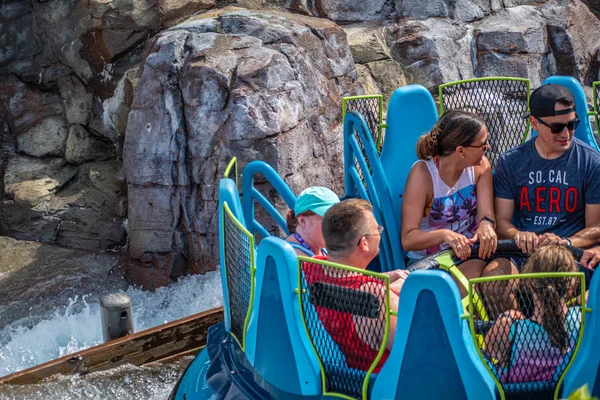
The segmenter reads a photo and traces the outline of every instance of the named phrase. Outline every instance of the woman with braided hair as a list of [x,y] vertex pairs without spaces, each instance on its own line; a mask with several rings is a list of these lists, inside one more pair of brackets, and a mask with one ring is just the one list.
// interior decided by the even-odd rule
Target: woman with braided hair
[[[496,251],[497,241],[493,203],[493,190],[491,166],[485,154],[489,147],[487,129],[481,117],[468,112],[455,110],[445,113],[431,131],[420,138],[415,149],[419,159],[412,167],[408,177],[403,197],[401,239],[403,248],[408,252],[409,264],[426,256],[449,248],[453,249],[456,256],[463,260],[469,258],[472,246],[475,242],[480,241],[479,255],[482,260],[470,260],[462,263],[459,268],[468,279],[480,276],[485,266],[484,260],[490,257]],[[462,295],[466,294],[464,288],[459,285]]]
[[[543,277],[518,280],[515,290],[518,310],[510,310],[501,314],[485,337],[485,348],[490,358],[496,361],[495,366],[501,370],[500,379],[503,383],[532,382],[541,382],[554,381],[568,363],[568,354],[575,346],[581,322],[580,306],[567,308],[567,301],[576,297],[579,281],[575,278],[559,278]],[[537,250],[528,260],[521,273],[578,272],[578,267],[571,253],[566,247],[559,245],[548,245]]]

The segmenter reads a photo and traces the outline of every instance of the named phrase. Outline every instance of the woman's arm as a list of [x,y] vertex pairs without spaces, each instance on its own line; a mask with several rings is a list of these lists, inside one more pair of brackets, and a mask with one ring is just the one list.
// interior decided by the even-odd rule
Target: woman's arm
[[477,217],[479,222],[479,226],[473,239],[480,241],[479,258],[486,259],[496,252],[497,244],[497,236],[495,230],[495,220],[493,190],[493,180],[491,166],[485,155],[481,165],[475,167],[476,181],[477,209]]
[[492,168],[486,156],[484,156],[481,165],[475,167],[475,174],[477,202],[477,207],[478,221],[485,217],[495,220],[494,205]]

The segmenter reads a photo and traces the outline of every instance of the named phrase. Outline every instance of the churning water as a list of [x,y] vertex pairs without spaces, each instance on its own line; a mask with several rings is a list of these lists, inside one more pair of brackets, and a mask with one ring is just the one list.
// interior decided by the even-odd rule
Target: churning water
[[[26,319],[0,330],[0,376],[4,376],[83,349],[102,343],[102,333],[99,302],[84,298],[71,299],[65,311],[56,311],[30,328]],[[27,398],[37,398],[30,391],[38,390],[43,393],[55,392],[46,385],[60,388],[59,392],[66,390],[60,398],[127,398],[136,399],[165,398],[182,370],[177,363],[170,366],[160,367],[129,368],[126,373],[108,372],[91,380],[86,377],[59,378],[51,383],[20,388],[16,387],[0,387],[0,399]],[[130,287],[125,293],[132,298],[134,326],[137,332],[222,305],[222,292],[219,272],[210,272],[204,275],[195,275],[182,278],[175,284],[149,292]],[[155,387],[158,393],[149,393],[150,387]],[[129,390],[140,395],[124,395]],[[104,388],[103,381],[112,382]],[[162,373],[153,373],[154,369],[162,370]],[[154,385],[147,382],[154,379]],[[19,397],[25,393],[30,393],[24,397]],[[115,373],[121,378],[115,379]],[[96,379],[101,387],[96,386]],[[138,381],[140,388],[136,389]]]

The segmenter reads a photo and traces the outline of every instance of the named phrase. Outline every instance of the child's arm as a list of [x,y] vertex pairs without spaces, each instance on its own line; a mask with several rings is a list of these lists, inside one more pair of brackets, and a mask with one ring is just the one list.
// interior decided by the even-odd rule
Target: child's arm
[[485,337],[485,343],[486,349],[490,357],[498,362],[503,366],[506,366],[508,362],[508,357],[511,345],[509,338],[511,326],[515,319],[525,319],[521,312],[514,310],[509,310],[499,316],[494,325],[488,332]]

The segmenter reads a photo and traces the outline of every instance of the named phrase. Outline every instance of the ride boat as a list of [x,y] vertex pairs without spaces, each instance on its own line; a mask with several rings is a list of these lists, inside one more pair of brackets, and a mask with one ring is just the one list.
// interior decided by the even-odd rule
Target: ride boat
[[[273,235],[255,218],[255,206],[262,206],[284,233],[288,233],[284,219],[255,186],[255,177],[260,174],[269,182],[291,209],[296,197],[275,170],[262,161],[252,161],[243,170],[240,197],[236,160],[228,166],[219,187],[220,261],[224,298],[224,321],[210,328],[206,348],[193,360],[171,393],[170,399],[318,399],[328,397],[355,399],[513,399],[560,398],[587,384],[593,395],[600,396],[600,316],[599,277],[595,274],[586,297],[586,282],[582,273],[550,273],[474,279],[468,281],[455,266],[460,263],[451,250],[432,255],[410,266],[397,313],[389,307],[389,277],[380,272],[406,267],[399,232],[402,195],[408,172],[415,159],[415,140],[434,125],[439,115],[433,97],[423,86],[413,85],[397,89],[391,96],[384,125],[381,95],[344,99],[344,168],[346,197],[363,197],[372,203],[377,222],[385,228],[380,244],[379,271],[366,271],[299,256],[287,242]],[[529,377],[514,368],[511,360],[503,364],[489,354],[484,338],[493,328],[494,320],[487,317],[490,309],[478,295],[483,285],[519,284],[540,279],[552,280],[568,285],[570,312],[556,329],[569,326],[569,345],[559,357],[551,361],[542,353],[535,363],[549,366],[543,376]],[[499,155],[530,137],[528,124],[520,117],[528,108],[529,80],[516,78],[482,78],[440,85],[440,112],[458,108],[484,114],[492,147],[489,157],[493,166]],[[364,368],[353,367],[320,320],[315,307],[348,313],[357,320],[369,322],[364,326],[374,349]],[[305,276],[308,266],[316,263],[334,273],[361,274],[378,281],[387,289],[380,295],[337,287],[334,282],[308,285]],[[544,82],[564,85],[572,91],[581,123],[574,135],[598,150],[589,117],[596,115],[598,96],[594,95],[595,110],[590,115],[581,85],[571,77],[551,77]],[[396,326],[394,342],[384,364],[380,366],[392,319]],[[497,339],[535,341],[525,329],[519,333],[512,330]],[[520,251],[511,241],[499,241],[497,254],[512,254]],[[468,295],[462,300],[452,275],[467,289]],[[581,249],[570,248],[576,258],[582,255]],[[476,246],[471,255],[477,258]]]

